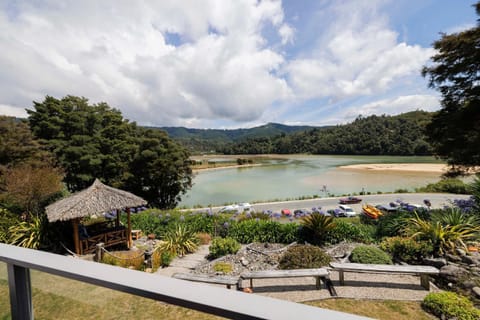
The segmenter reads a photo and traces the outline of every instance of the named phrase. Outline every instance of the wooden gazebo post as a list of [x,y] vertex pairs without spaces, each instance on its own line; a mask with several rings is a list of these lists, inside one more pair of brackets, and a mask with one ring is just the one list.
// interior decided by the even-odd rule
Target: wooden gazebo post
[[82,255],[80,254],[82,254],[80,250],[79,230],[79,218],[77,218],[72,220],[73,230],[73,235],[75,250],[76,254]]
[[128,207],[126,208],[127,216],[127,234],[128,244],[128,248],[131,248],[132,246],[132,241],[131,224],[131,215],[130,208]]

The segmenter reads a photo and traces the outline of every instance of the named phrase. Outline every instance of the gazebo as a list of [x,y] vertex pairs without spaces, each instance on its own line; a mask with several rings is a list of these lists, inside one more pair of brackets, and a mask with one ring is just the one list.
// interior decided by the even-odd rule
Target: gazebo
[[[58,201],[46,207],[46,212],[49,222],[62,221],[67,221],[71,220],[73,225],[73,236],[76,253],[81,255],[94,252],[97,243],[103,242],[106,247],[118,244],[125,243],[130,248],[132,244],[132,239],[130,215],[130,208],[143,206],[147,204],[145,200],[131,193],[108,186],[96,179],[90,187]],[[114,227],[105,229],[95,234],[89,235],[84,232],[80,238],[80,222],[81,218],[86,217],[103,214],[116,210],[117,212]],[[127,227],[121,226],[119,217],[121,209],[127,211]]]

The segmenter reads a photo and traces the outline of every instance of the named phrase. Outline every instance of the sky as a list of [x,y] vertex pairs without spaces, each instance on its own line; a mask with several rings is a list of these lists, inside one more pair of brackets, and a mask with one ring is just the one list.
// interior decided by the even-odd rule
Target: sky
[[434,111],[440,109],[438,92],[428,88],[427,80],[421,76],[421,70],[435,52],[431,46],[440,36],[440,32],[451,33],[474,27],[477,19],[473,5],[476,0],[295,0],[273,1],[241,0],[167,0],[157,1],[87,0],[45,1],[0,0],[0,114],[26,118],[26,109],[32,109],[33,101],[41,102],[48,95],[59,99],[67,95],[84,96],[92,103],[104,102],[121,111],[124,117],[141,125],[226,129],[255,127],[271,122],[293,125],[331,125],[351,122],[360,115],[393,115],[416,110]]

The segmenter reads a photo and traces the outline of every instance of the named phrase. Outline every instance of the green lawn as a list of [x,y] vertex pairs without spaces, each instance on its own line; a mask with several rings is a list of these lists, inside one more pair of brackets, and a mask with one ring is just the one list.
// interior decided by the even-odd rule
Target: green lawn
[[[76,281],[54,276],[36,271],[31,271],[34,314],[36,319],[183,319],[213,319],[218,318],[210,315],[127,294],[104,288],[91,285]],[[420,320],[435,319],[422,310],[419,303],[415,302],[383,301],[371,301],[347,299],[331,299],[320,301],[310,302],[309,305],[387,320],[399,320],[416,319]],[[7,276],[5,264],[0,262],[0,319],[10,319]]]

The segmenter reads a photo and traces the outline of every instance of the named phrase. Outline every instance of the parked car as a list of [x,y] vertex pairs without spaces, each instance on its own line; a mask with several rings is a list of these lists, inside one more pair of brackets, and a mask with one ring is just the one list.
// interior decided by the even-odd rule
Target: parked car
[[382,204],[375,206],[378,209],[384,212],[388,213],[397,212],[398,210],[398,206],[393,206],[390,204]]
[[304,209],[297,209],[295,210],[294,211],[294,216],[297,217],[304,217],[309,215],[312,213],[308,210]]
[[339,201],[340,204],[354,204],[359,203],[363,200],[362,199],[357,197],[349,196],[350,197],[342,198]]
[[339,207],[343,212],[346,217],[354,217],[358,214],[349,206],[345,205],[340,205]]
[[237,212],[239,208],[237,204],[231,204],[233,205],[229,205],[225,206],[219,210],[219,212],[226,213],[235,211],[236,212]]
[[282,215],[289,216],[293,215],[292,214],[290,210],[288,209],[282,209],[281,211]]
[[336,209],[332,209],[326,210],[328,211],[326,212],[332,216],[337,217],[345,217],[345,212],[341,209],[337,208]]
[[253,208],[251,204],[247,203],[240,203],[238,204],[234,204],[228,205],[220,209],[219,212],[236,212],[241,213],[246,211],[249,212],[253,212]]

